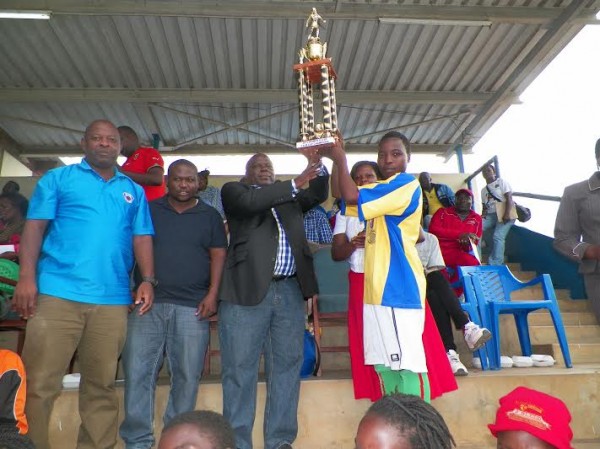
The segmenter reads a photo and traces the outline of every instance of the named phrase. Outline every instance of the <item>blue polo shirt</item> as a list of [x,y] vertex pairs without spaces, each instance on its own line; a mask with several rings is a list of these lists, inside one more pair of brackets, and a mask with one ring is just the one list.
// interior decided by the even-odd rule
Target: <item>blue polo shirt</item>
[[37,270],[38,289],[40,293],[78,302],[106,305],[126,305],[131,303],[129,276],[134,264],[133,235],[153,235],[154,233],[146,199],[142,188],[128,177],[115,170],[115,176],[107,181],[94,171],[84,158],[81,163],[51,170],[41,178],[36,187],[29,203],[28,220],[50,220],[42,244]]

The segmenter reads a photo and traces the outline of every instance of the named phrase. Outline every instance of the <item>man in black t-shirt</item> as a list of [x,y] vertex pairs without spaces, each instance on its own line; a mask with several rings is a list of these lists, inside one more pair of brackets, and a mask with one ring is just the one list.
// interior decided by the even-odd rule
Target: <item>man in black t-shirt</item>
[[125,374],[125,419],[119,431],[127,449],[148,448],[154,446],[153,425],[156,377],[166,354],[171,372],[171,388],[164,419],[165,424],[178,414],[195,409],[198,388],[209,338],[209,317],[217,312],[217,295],[226,254],[227,241],[222,219],[217,211],[195,197],[198,188],[197,169],[190,161],[182,159],[171,164],[168,171],[168,195],[150,202],[150,210],[155,230],[153,243],[156,279],[149,280],[155,284],[155,297],[153,309],[141,316],[134,311],[129,315],[127,339],[122,357]]

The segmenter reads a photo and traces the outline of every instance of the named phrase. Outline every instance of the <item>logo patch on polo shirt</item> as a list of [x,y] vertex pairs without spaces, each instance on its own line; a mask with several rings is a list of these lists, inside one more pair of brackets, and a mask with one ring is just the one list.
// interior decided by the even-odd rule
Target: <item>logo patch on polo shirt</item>
[[132,203],[134,199],[133,195],[128,192],[123,192],[123,197],[127,203]]

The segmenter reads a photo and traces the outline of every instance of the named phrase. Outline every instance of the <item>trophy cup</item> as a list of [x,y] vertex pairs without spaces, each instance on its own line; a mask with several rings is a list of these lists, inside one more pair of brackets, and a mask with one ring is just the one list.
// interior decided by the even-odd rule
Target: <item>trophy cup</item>
[[[292,66],[298,77],[299,119],[300,130],[296,146],[298,150],[305,154],[314,155],[320,148],[331,146],[335,141],[335,134],[337,130],[337,121],[335,83],[336,74],[332,65],[331,58],[326,58],[327,44],[322,42],[319,37],[319,28],[326,22],[317,12],[314,7],[306,22],[306,28],[310,30],[306,44],[299,52],[299,63]],[[320,89],[321,109],[315,108],[314,93]]]

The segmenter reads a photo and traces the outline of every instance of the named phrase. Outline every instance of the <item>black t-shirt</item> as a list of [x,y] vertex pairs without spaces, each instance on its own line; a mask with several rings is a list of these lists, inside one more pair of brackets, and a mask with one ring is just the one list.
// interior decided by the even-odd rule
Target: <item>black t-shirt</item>
[[159,285],[155,288],[155,303],[169,303],[193,307],[197,307],[207,293],[210,283],[210,248],[227,248],[227,241],[223,221],[217,210],[200,200],[197,205],[180,214],[173,209],[165,196],[149,203],[155,234],[153,238],[155,275]]

